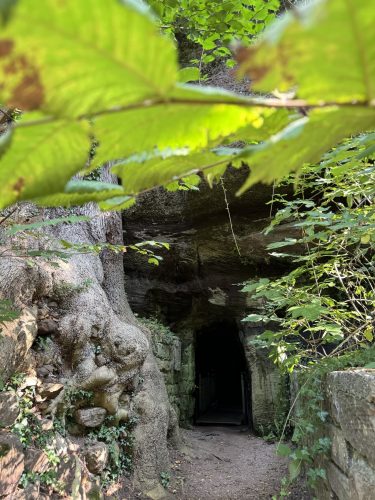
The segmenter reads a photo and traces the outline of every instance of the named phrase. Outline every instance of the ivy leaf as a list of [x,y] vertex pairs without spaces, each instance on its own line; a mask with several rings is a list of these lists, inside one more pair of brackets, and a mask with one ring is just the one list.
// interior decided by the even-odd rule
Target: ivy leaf
[[373,334],[373,330],[371,326],[370,326],[368,327],[367,327],[363,335],[368,342],[372,342],[374,338]]
[[159,262],[157,258],[153,257],[152,257],[148,259],[148,263],[151,264],[156,265],[154,266],[159,266]]

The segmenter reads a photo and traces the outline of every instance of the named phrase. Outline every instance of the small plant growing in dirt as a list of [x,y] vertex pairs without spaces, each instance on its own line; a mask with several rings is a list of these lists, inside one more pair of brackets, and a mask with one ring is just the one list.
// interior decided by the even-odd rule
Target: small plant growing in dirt
[[163,487],[167,489],[170,485],[170,483],[171,477],[169,472],[167,471],[162,471],[160,474],[160,481]]

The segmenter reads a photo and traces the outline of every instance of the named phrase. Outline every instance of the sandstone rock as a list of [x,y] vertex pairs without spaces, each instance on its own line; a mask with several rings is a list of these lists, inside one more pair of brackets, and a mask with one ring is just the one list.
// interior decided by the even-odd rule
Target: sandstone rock
[[38,376],[43,378],[48,376],[53,373],[54,369],[54,366],[52,365],[45,365],[38,368],[37,372]]
[[336,464],[343,472],[347,474],[349,470],[350,466],[351,454],[349,447],[350,447],[349,443],[346,441],[342,430],[335,426],[331,425],[329,434],[332,441],[331,452],[332,459]]
[[329,463],[327,473],[328,480],[331,487],[334,492],[340,500],[354,500],[351,494],[350,489],[349,480],[345,474],[335,465],[333,463]]
[[360,456],[354,456],[349,478],[350,486],[350,500],[372,500],[375,496],[375,469],[370,466]]
[[11,391],[5,392],[0,392],[0,427],[9,427],[14,424],[19,414],[19,410],[18,399],[15,393]]
[[53,421],[48,419],[43,419],[41,422],[42,429],[45,431],[51,430],[53,427]]
[[101,442],[97,442],[99,443],[94,444],[86,449],[84,453],[84,456],[88,470],[94,474],[100,474],[104,469],[107,464],[109,455],[108,448],[106,444]]
[[46,497],[40,495],[40,486],[37,482],[36,484],[29,484],[26,488],[22,489],[18,488],[15,492],[15,493],[11,495],[11,498],[7,497],[3,500],[44,500],[45,498]]
[[160,485],[157,485],[156,487],[151,490],[150,490],[145,493],[147,497],[153,500],[162,500],[166,498],[167,498],[167,493],[165,489]]
[[67,455],[68,449],[68,444],[65,438],[58,433],[56,433],[54,440],[54,444],[57,455],[62,456],[63,456]]
[[10,433],[0,433],[0,497],[12,494],[17,486],[20,478],[24,470],[24,456],[21,442],[19,440],[16,436]]
[[93,428],[100,426],[104,422],[107,412],[104,408],[99,407],[90,408],[80,409],[76,411],[75,416],[78,423],[86,427]]
[[49,461],[46,453],[42,450],[35,448],[29,447],[26,452],[25,459],[25,469],[27,472],[38,473],[42,473],[46,471],[49,465]]
[[22,310],[22,314],[18,319],[6,323],[2,329],[2,342],[0,352],[0,375],[5,381],[21,367],[28,355],[28,352],[32,345],[37,335],[36,316],[36,307]]
[[23,382],[20,386],[20,389],[24,389],[28,387],[34,387],[38,384],[38,380],[37,377],[33,376],[30,375],[25,378]]
[[52,399],[56,397],[62,390],[63,388],[63,384],[59,383],[43,383],[38,389],[38,391],[41,397],[47,399]]
[[362,455],[368,459],[371,465],[375,468],[375,448],[374,444],[375,428],[375,370],[356,369],[352,370],[337,372],[332,372],[328,377],[328,394],[330,395],[331,403],[330,411],[333,419],[342,429],[344,438]]
[[58,323],[52,319],[44,319],[38,322],[38,335],[50,335],[56,332],[58,328]]
[[64,490],[65,494],[69,495],[71,491],[71,487],[74,480],[75,475],[76,463],[75,456],[70,456],[60,461],[57,467],[56,472],[56,479],[64,484]]

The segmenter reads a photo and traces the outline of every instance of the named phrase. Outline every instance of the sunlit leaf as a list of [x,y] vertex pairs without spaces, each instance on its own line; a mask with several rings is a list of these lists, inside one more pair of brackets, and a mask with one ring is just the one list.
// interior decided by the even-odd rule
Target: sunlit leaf
[[242,73],[248,73],[253,83],[253,88],[259,91],[272,91],[276,89],[287,91],[296,86],[298,97],[308,99],[311,104],[323,101],[344,102],[360,101],[370,103],[375,97],[375,47],[374,38],[375,10],[373,4],[367,0],[321,0],[312,2],[308,5],[292,9],[267,29],[258,43],[247,49],[242,49],[238,54]]

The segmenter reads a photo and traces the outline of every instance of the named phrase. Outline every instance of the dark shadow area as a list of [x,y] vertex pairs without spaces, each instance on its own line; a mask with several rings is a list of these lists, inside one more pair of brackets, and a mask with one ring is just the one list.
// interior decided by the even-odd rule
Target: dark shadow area
[[240,341],[237,328],[234,322],[218,322],[202,329],[196,333],[196,382],[197,390],[196,397],[195,424],[218,424],[235,425],[248,424],[249,383],[243,347]]

